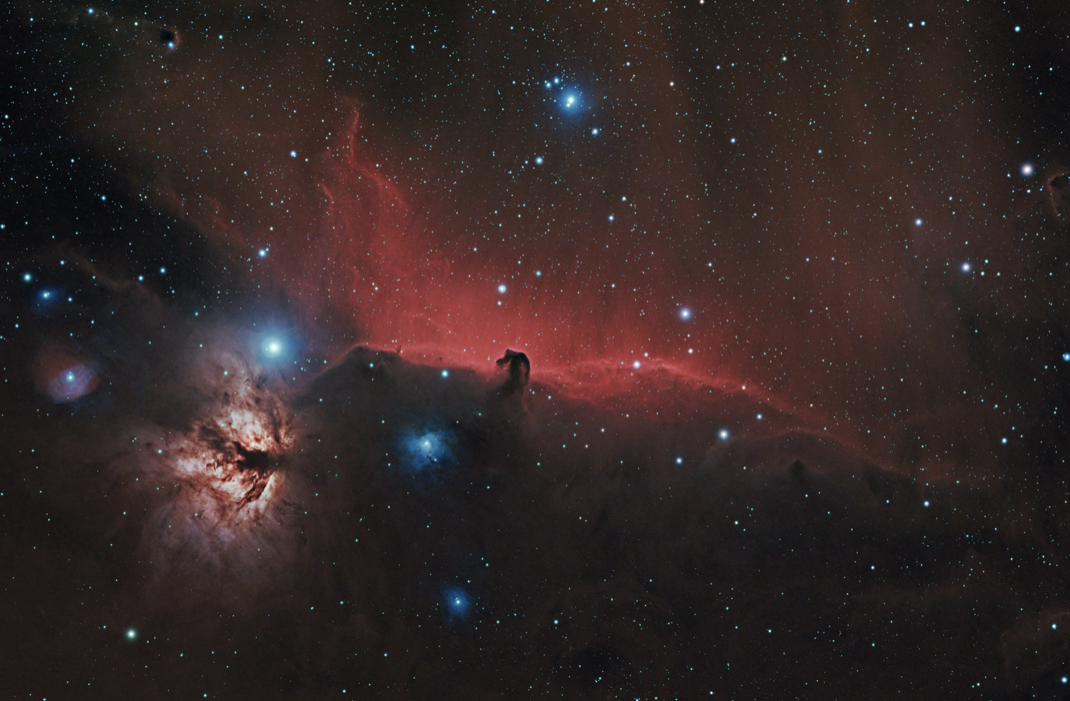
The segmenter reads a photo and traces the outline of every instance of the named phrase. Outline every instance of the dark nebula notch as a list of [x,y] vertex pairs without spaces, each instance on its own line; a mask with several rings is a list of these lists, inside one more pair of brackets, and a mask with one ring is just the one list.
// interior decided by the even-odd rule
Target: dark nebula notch
[[1054,176],[1048,181],[1048,189],[1053,213],[1057,220],[1064,224],[1070,222],[1070,172]]

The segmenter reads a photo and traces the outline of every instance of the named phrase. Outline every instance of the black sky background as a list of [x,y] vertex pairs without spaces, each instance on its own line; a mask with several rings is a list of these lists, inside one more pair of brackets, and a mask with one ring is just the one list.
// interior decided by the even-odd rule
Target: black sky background
[[[598,3],[457,4],[19,4],[5,12],[0,149],[0,239],[3,247],[0,419],[0,695],[15,699],[997,698],[1070,698],[1066,418],[1070,411],[1067,223],[1056,215],[1052,178],[1068,171],[1068,13],[1059,3]],[[528,353],[532,380],[519,394],[493,362],[512,347]]]

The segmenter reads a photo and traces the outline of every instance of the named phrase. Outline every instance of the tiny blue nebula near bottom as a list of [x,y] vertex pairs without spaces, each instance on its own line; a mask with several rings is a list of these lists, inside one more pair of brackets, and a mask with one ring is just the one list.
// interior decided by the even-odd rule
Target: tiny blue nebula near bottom
[[448,618],[453,619],[465,619],[470,615],[472,608],[472,602],[469,596],[465,590],[457,586],[450,586],[445,588],[443,595],[443,601]]

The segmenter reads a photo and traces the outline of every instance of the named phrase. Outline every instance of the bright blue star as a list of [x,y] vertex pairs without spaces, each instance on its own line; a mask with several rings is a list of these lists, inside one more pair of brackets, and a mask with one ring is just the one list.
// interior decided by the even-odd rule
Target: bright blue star
[[1062,359],[1066,362],[1070,362],[1070,352],[1069,352],[1062,354]]
[[500,294],[504,294],[507,290],[506,285],[502,284],[500,284],[497,289]]
[[23,280],[26,282],[31,282],[33,278],[32,274],[28,272],[27,272],[23,274]]
[[279,358],[285,350],[285,346],[282,340],[276,337],[268,337],[263,340],[261,348],[263,355],[269,358]]
[[689,308],[685,307],[680,309],[679,314],[680,318],[685,321],[690,320],[692,316],[692,312]]
[[125,633],[125,638],[130,641],[136,640],[138,634],[135,628],[128,628]]

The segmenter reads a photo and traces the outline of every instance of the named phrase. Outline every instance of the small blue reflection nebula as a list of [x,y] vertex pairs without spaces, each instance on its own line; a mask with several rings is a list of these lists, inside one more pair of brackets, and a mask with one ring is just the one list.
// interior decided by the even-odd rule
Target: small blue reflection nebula
[[47,391],[51,398],[57,401],[68,402],[78,399],[93,390],[97,386],[98,380],[96,373],[84,364],[79,363],[63,370],[54,376],[48,385]]
[[446,588],[444,592],[444,601],[446,610],[450,619],[462,619],[467,617],[471,611],[472,605],[471,601],[467,593],[459,587],[453,586]]
[[403,436],[401,446],[405,464],[414,472],[420,472],[451,463],[453,459],[453,435],[447,431],[428,431],[423,433],[411,432]]

